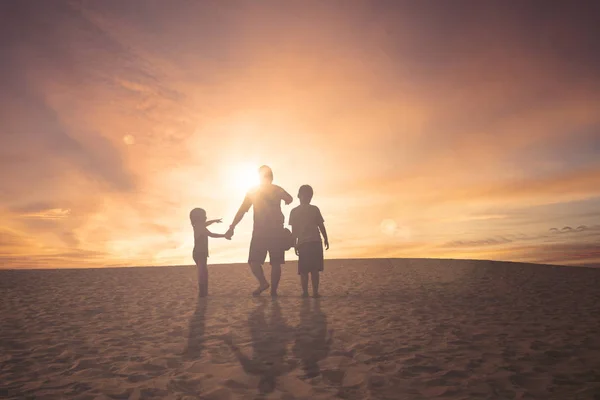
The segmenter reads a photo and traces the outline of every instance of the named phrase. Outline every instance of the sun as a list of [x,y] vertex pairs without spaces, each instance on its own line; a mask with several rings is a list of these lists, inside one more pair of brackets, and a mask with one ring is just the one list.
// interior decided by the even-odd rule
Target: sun
[[252,164],[239,164],[232,167],[228,175],[228,180],[229,186],[233,189],[237,191],[241,191],[245,192],[258,185],[259,184],[258,167]]

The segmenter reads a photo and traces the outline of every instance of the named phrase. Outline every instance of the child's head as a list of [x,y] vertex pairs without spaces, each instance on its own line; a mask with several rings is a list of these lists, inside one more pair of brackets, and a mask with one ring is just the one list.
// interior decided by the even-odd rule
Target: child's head
[[206,222],[207,218],[206,212],[204,209],[200,208],[194,208],[190,213],[190,220],[193,226],[194,225],[198,223],[202,224]]
[[261,185],[262,184],[267,183],[272,183],[273,179],[273,174],[272,169],[268,166],[264,165],[260,167],[258,171]]
[[309,204],[312,199],[313,195],[313,188],[309,185],[302,185],[299,189],[298,193],[298,197],[302,205],[303,204]]

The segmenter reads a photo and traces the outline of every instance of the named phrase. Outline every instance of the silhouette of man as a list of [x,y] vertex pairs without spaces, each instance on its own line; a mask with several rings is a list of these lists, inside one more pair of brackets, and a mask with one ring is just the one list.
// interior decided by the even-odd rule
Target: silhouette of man
[[250,358],[233,342],[231,335],[226,335],[223,339],[233,352],[246,373],[260,377],[258,388],[261,394],[267,394],[273,392],[278,378],[289,373],[296,368],[296,363],[292,360],[287,360],[287,345],[290,340],[292,331],[283,318],[278,302],[273,302],[270,318],[266,319],[265,312],[266,304],[263,300],[249,316],[248,320],[252,341],[253,352]]
[[[273,184],[273,173],[270,167],[263,165],[259,169],[260,184],[247,193],[225,236],[231,237],[234,233],[234,229],[251,207],[254,207],[252,239],[250,245],[248,262],[252,272],[258,281],[259,286],[252,294],[257,296],[270,287],[272,296],[276,296],[281,274],[281,265],[285,263],[285,251],[281,243],[284,226],[284,218],[281,208],[281,200],[288,206],[293,200],[292,196],[282,188]],[[269,261],[271,265],[271,286],[266,280],[263,269],[263,265],[266,260],[267,252],[269,256]]]

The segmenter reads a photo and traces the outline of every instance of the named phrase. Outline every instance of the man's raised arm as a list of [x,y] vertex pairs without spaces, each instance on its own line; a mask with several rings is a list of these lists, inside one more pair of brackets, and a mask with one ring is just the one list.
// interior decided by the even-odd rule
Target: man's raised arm
[[281,189],[281,197],[282,199],[285,203],[287,205],[291,204],[293,201],[293,197],[287,192],[282,188]]

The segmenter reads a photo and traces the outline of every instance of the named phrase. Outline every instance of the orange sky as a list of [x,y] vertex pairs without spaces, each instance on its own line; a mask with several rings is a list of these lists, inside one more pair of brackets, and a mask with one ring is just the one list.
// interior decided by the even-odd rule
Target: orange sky
[[[565,264],[600,264],[600,56],[595,19],[600,7],[521,4],[503,2],[301,1],[137,1],[2,2],[0,9],[0,268],[190,264],[193,243],[188,214],[192,207],[205,207],[210,217],[223,217],[225,223],[212,228],[224,233],[244,195],[245,177],[262,163],[272,166],[278,184],[295,196],[299,185],[309,182],[315,189],[314,203],[322,209],[332,244],[326,257],[430,257],[490,259]],[[248,214],[232,241],[212,240],[210,263],[246,261],[252,218]]]

